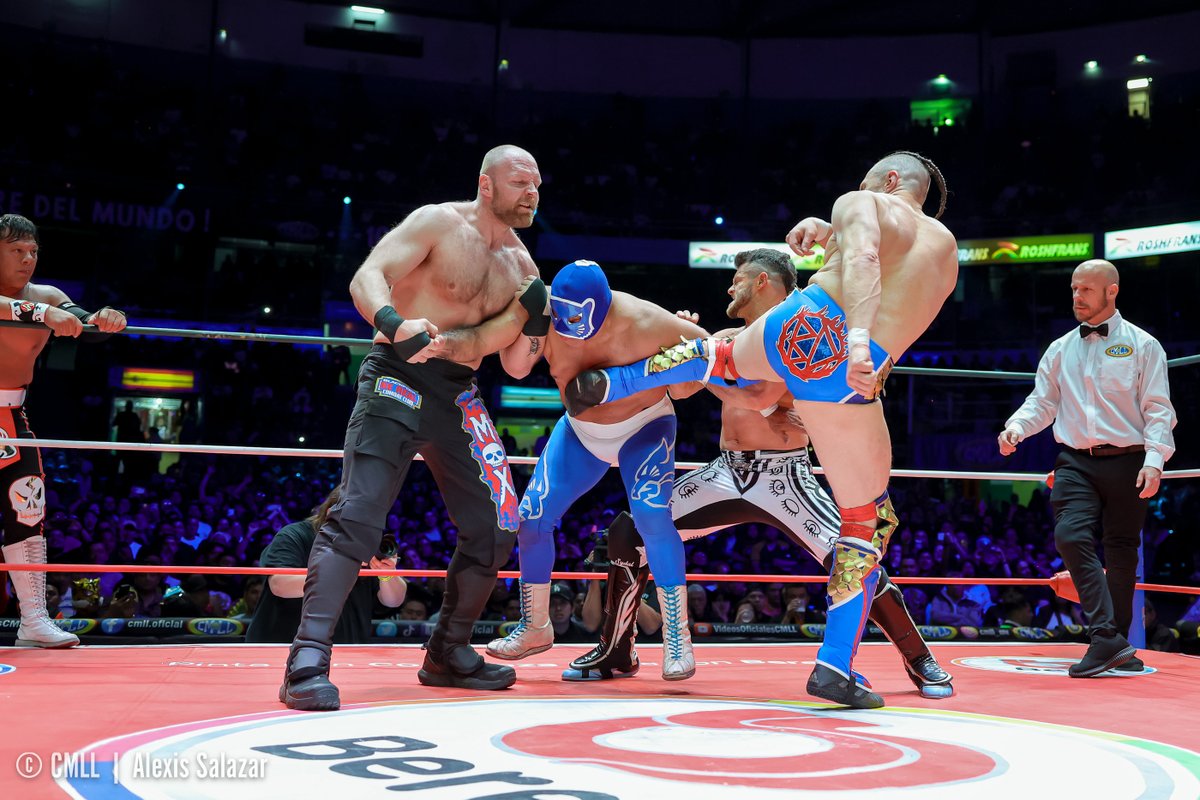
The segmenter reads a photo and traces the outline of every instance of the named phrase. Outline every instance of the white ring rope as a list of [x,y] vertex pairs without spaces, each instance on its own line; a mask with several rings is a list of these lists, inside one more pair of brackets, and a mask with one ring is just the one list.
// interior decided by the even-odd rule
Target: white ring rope
[[[343,458],[344,450],[305,448],[234,446],[218,445],[118,442],[104,442],[84,440],[44,439],[4,440],[15,446],[54,449],[98,450],[233,455],[323,458]],[[953,471],[892,469],[891,476],[901,478],[928,478],[1044,482],[1047,473],[998,472],[986,471]],[[1163,472],[1162,479],[1200,477],[1200,469]],[[508,463],[518,465],[535,465],[539,458],[532,456],[508,456]],[[698,469],[709,462],[676,462],[676,469],[684,470]],[[823,474],[823,468],[814,465],[814,473]]]

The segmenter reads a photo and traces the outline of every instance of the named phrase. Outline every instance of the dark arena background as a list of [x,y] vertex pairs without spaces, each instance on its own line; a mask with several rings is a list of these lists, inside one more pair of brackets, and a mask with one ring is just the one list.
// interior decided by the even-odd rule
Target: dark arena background
[[[37,357],[28,386],[0,384],[0,413],[25,404],[45,478],[2,481],[6,527],[43,525],[49,566],[0,563],[0,798],[326,798],[336,796],[559,800],[675,796],[727,798],[1047,798],[1190,800],[1200,797],[1200,433],[1200,340],[1194,307],[1200,297],[1200,13],[1193,2],[968,2],[404,0],[11,0],[0,5],[0,212],[32,219],[41,245],[34,283],[57,287],[85,309],[120,308],[130,327],[114,335],[54,336]],[[958,281],[934,322],[895,367],[882,402],[895,454],[891,493],[900,523],[882,560],[937,661],[954,677],[952,698],[922,697],[881,629],[869,624],[855,664],[887,703],[881,710],[847,710],[804,691],[827,623],[826,571],[773,526],[741,523],[685,544],[696,674],[687,681],[663,681],[659,597],[647,589],[638,623],[641,671],[629,680],[563,682],[561,673],[597,641],[601,569],[589,555],[629,500],[614,468],[556,526],[553,603],[574,605],[554,648],[512,663],[517,683],[497,693],[423,686],[416,677],[441,608],[458,527],[428,468],[417,460],[387,516],[380,556],[395,555],[395,569],[364,573],[360,624],[332,653],[342,709],[324,715],[285,709],[277,697],[291,638],[246,636],[276,578],[305,574],[306,552],[291,564],[263,556],[280,530],[307,518],[341,480],[343,443],[373,326],[356,311],[348,286],[374,244],[421,205],[474,198],[483,154],[508,142],[534,154],[543,180],[535,220],[518,232],[546,282],[577,258],[601,263],[613,289],[698,316],[706,330],[724,329],[735,253],[761,247],[783,250],[793,224],[829,211],[889,151],[918,151],[940,166],[949,190],[943,221],[958,241]],[[1041,354],[1073,328],[1072,271],[1087,259],[1107,259],[1120,270],[1119,313],[1162,343],[1176,418],[1173,453],[1143,521],[1131,640],[1143,665],[1074,681],[1067,672],[1088,650],[1087,620],[1063,585],[1048,478],[1061,449],[1048,428],[1001,457],[996,438],[1032,389]],[[476,376],[510,466],[517,499],[564,408],[544,360],[519,381],[488,355]],[[718,455],[721,401],[704,391],[677,402],[676,465],[682,476]],[[473,632],[476,651],[517,627],[523,609],[514,550]],[[81,639],[69,650],[23,646],[18,583],[45,583],[48,623]],[[0,376],[18,375],[32,323],[14,321],[19,303],[0,323]],[[0,442],[0,468],[35,453]],[[794,256],[801,286],[823,262]],[[398,577],[408,582],[396,606],[380,601]],[[300,589],[274,600],[298,615]]]

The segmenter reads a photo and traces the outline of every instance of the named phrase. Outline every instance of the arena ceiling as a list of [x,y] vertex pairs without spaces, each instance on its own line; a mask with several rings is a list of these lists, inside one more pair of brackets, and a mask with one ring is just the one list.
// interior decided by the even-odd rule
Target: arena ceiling
[[[945,0],[934,2],[898,2],[894,0],[641,0],[632,3],[615,0],[361,0],[365,4],[397,13],[495,24],[501,22],[519,28],[728,37],[896,36],[957,33],[1007,35],[1070,29],[1189,12],[1197,9],[1196,0],[1143,0],[1115,2],[1100,0]],[[299,0],[316,4],[349,5],[352,0]]]

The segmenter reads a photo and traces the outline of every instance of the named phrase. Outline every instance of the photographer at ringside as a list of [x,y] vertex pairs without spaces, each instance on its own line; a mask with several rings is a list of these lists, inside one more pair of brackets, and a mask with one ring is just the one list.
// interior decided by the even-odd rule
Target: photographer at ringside
[[[300,621],[305,575],[271,575],[267,581],[245,637],[246,643],[290,643],[294,639]],[[397,608],[403,604],[407,589],[406,580],[398,576],[360,577],[352,589],[336,626],[334,643],[367,643],[371,635],[371,622],[375,599],[388,608]],[[261,567],[306,567],[316,534],[324,523],[330,508],[339,500],[341,489],[340,483],[308,519],[285,526],[279,530],[262,554],[260,562]],[[395,569],[396,541],[385,535],[378,552],[365,566],[374,569]]]

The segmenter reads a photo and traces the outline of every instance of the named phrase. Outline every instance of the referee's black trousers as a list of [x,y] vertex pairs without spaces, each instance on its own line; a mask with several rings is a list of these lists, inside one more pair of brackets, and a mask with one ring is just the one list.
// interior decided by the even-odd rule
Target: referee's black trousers
[[[1144,451],[1108,456],[1097,456],[1071,449],[1063,449],[1056,461],[1051,501],[1055,514],[1055,543],[1079,593],[1081,606],[1087,617],[1089,635],[1118,633],[1127,637],[1132,622],[1134,585],[1137,579],[1138,547],[1149,499],[1138,498],[1137,477],[1144,462]],[[1107,576],[1097,553],[1097,539],[1102,542]]]

